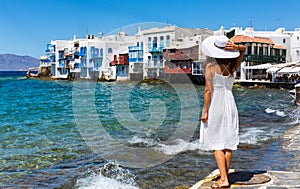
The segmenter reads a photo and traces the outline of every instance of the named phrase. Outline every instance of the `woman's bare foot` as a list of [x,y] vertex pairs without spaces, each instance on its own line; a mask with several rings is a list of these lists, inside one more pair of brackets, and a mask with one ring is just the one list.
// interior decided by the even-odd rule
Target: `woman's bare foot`
[[229,182],[224,180],[223,182],[220,178],[217,182],[217,184],[221,187],[228,187],[229,186]]
[[213,189],[220,189],[225,188],[229,189],[230,187],[228,180],[226,183],[226,181],[218,180],[216,183],[215,181],[211,187]]

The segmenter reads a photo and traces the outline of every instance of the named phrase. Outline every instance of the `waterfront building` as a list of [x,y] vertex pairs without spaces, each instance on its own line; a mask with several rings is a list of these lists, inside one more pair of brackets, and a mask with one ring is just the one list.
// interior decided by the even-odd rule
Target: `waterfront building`
[[[237,27],[226,30],[222,27],[216,31],[198,28],[182,28],[175,26],[167,26],[162,28],[152,28],[144,30],[138,28],[138,32],[134,35],[129,36],[123,31],[105,37],[101,32],[96,36],[89,33],[86,37],[77,39],[75,35],[71,40],[53,40],[47,45],[46,52],[46,56],[41,56],[40,63],[40,67],[45,73],[50,71],[51,77],[58,79],[70,79],[79,78],[111,81],[138,80],[153,78],[179,78],[181,74],[188,75],[193,81],[200,82],[203,77],[203,64],[206,57],[202,54],[200,46],[202,42],[207,36],[214,35],[226,35],[237,44],[242,44],[246,46],[246,50],[245,55],[237,76],[241,79],[267,79],[269,73],[265,71],[274,65],[286,62],[300,62],[300,30],[299,28],[294,31],[287,31],[283,28],[279,28],[274,31],[256,31],[251,27],[244,29]],[[272,72],[272,77],[274,80],[274,72]]]
[[[90,34],[86,35],[86,38],[81,38],[77,39],[75,35],[71,40],[53,40],[47,45],[46,52],[47,58],[41,59],[41,66],[50,66],[52,77],[58,79],[73,79],[77,78],[90,79],[99,79],[109,81],[120,80],[140,80],[150,78],[167,78],[171,75],[182,73],[198,77],[202,77],[202,68],[205,57],[199,48],[203,39],[213,34],[211,30],[196,28],[197,29],[183,28],[175,26],[167,26],[162,28],[152,28],[142,31],[139,27],[137,34],[130,36],[123,32],[119,32],[116,34],[105,36],[100,32],[97,36]],[[167,66],[171,62],[177,66],[187,64],[179,68],[183,71],[176,73]],[[172,53],[173,51],[177,53],[173,57]],[[182,54],[181,58],[178,57],[178,53]],[[172,57],[176,59],[169,59]]]
[[236,27],[229,30],[225,30],[222,26],[219,31],[215,31],[215,35],[219,35],[224,34],[228,36],[234,43],[245,45],[246,49],[244,57],[239,70],[238,71],[238,78],[242,80],[268,79],[274,78],[274,75],[270,75],[266,72],[272,65],[284,63],[292,60],[291,53],[291,35],[285,32],[284,28],[280,28],[275,31],[256,31],[251,27],[244,29]]
[[248,36],[244,35],[235,35],[230,39],[235,43],[244,45],[246,48],[245,53],[243,59],[243,63],[241,64],[240,75],[240,79],[267,79],[266,69],[269,67],[264,66],[260,66],[261,69],[257,69],[260,67],[253,67],[253,66],[269,64],[271,63],[276,64],[286,62],[285,56],[286,54],[285,50],[281,45],[276,45],[272,40],[268,38]]
[[300,62],[300,28],[296,28],[295,31],[288,31],[289,34],[290,32],[291,38],[291,47],[290,51],[291,61],[296,62]]
[[91,34],[86,35],[86,38],[76,39],[76,35],[72,40],[55,40],[50,42],[47,46],[46,53],[48,58],[43,62],[48,62],[51,66],[51,73],[53,78],[62,79],[73,79],[77,77],[85,79],[93,79],[97,80],[100,77],[106,80],[116,80],[116,71],[117,67],[114,63],[110,65],[110,62],[114,60],[114,56],[122,51],[135,42],[135,36],[127,36],[124,32],[120,32],[117,34],[104,37],[102,33],[99,33],[96,37]]
[[[162,28],[152,28],[139,32],[139,34],[143,40],[144,44],[144,78],[168,78],[175,74],[178,78],[180,74],[184,74],[193,75],[198,77],[202,77],[202,71],[203,63],[205,59],[205,55],[202,54],[199,47],[202,41],[208,36],[212,35],[213,31],[207,29],[197,28],[183,28],[175,26],[169,26]],[[179,72],[174,70],[174,66],[180,68]],[[170,63],[175,64],[169,68]],[[181,64],[186,66],[179,66]],[[183,54],[179,56],[179,54]]]
[[75,51],[73,44],[74,44],[73,40],[69,41],[70,40],[54,40],[47,44],[46,53],[48,58],[49,59],[44,62],[48,62],[51,67],[51,74],[53,78],[56,78],[67,79],[69,74],[69,67],[68,63],[72,60],[71,56],[73,56]]
[[140,41],[135,43],[137,44],[136,45],[128,46],[128,51],[129,61],[128,59],[129,65],[129,75],[128,79],[132,81],[139,81],[143,79],[144,71],[144,42]]

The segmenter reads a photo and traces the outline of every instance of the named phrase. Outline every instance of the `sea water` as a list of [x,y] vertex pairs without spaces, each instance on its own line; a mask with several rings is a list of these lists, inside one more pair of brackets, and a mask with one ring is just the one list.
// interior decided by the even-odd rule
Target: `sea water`
[[[166,83],[100,83],[88,81],[49,81],[24,78],[25,72],[0,72],[0,92],[1,96],[0,105],[0,188],[7,188],[11,187],[20,188],[101,188],[120,189],[157,188],[173,188],[177,186],[190,186],[216,168],[212,152],[202,151],[198,139],[199,124],[194,122],[200,118],[204,86],[186,85],[174,85]],[[239,169],[260,168],[280,170],[290,170],[287,157],[282,150],[280,140],[281,135],[296,124],[298,120],[299,112],[287,90],[259,88],[234,87],[233,91],[239,112],[240,122],[240,147],[234,154],[232,168]],[[273,160],[266,158],[268,153],[272,153]],[[191,90],[197,93],[191,95]]]

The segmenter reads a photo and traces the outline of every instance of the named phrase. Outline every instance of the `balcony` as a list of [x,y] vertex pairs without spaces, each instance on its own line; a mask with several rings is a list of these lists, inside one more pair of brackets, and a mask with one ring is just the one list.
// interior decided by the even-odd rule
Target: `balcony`
[[143,58],[129,58],[129,62],[132,63],[139,62],[143,62]]
[[47,49],[44,51],[48,54],[54,54],[55,52],[55,50],[53,49]]
[[131,51],[142,51],[143,49],[143,47],[141,46],[128,46],[128,50]]
[[163,47],[153,47],[149,49],[149,53],[159,53],[163,52]]
[[272,56],[268,55],[244,55],[243,60],[244,61],[251,62],[259,64],[268,63],[282,63],[286,62],[286,56],[284,55],[281,56],[277,55]]

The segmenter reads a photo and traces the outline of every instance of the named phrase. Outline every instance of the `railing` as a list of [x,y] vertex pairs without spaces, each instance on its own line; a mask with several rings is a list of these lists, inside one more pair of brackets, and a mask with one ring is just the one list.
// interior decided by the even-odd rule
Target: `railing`
[[55,53],[54,49],[46,49],[45,52],[50,54],[51,53]]
[[273,55],[275,56],[263,55],[244,55],[243,60],[244,61],[256,63],[262,64],[263,63],[281,63],[286,62],[286,56],[277,56]]
[[129,62],[133,63],[136,62],[143,62],[143,58],[129,58]]
[[152,53],[163,52],[163,47],[153,47],[149,49],[149,52]]
[[141,46],[128,46],[128,50],[131,51],[140,51],[138,50],[142,51],[143,49],[143,47]]

